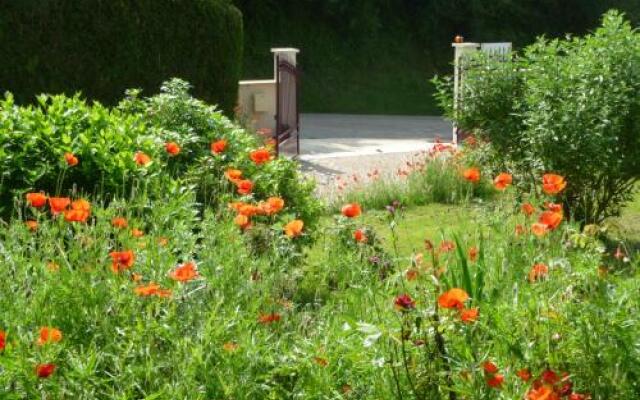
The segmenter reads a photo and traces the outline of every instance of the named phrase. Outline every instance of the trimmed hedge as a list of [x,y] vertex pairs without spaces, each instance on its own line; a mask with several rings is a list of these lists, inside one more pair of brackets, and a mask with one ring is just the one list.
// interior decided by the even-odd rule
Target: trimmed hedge
[[218,104],[226,112],[233,111],[237,96],[237,83],[240,77],[243,46],[242,14],[227,0],[10,0],[3,2],[0,18],[0,91],[12,91],[18,102],[34,102],[38,93],[63,93],[71,95],[80,90],[86,97],[114,105],[128,87],[140,88],[150,95],[166,80],[175,76],[186,79],[194,85],[194,94],[210,103]]

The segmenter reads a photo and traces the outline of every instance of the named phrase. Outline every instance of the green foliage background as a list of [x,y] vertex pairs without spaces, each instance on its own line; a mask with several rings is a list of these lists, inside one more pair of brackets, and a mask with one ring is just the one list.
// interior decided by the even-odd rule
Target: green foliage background
[[301,101],[305,112],[334,112],[412,114],[436,114],[440,111],[430,95],[434,90],[428,80],[433,74],[450,74],[452,57],[451,40],[459,33],[469,41],[512,41],[517,49],[533,42],[537,36],[562,37],[565,33],[582,34],[595,28],[601,15],[611,7],[624,11],[634,24],[640,19],[640,3],[635,0],[343,0],[234,0],[234,4],[243,12],[245,25],[244,78],[259,78],[272,76],[270,46],[295,46],[302,49],[300,60],[303,72]]
[[235,104],[242,57],[242,16],[228,0],[123,0],[111,1],[89,0],[6,0],[0,7],[0,91],[12,91],[19,103],[35,101],[35,95],[42,93],[64,93],[68,95],[80,90],[89,98],[112,104],[116,103],[128,87],[144,88],[146,94],[153,94],[163,81],[175,76],[188,80],[194,84],[195,95],[217,105],[226,111],[231,111]]

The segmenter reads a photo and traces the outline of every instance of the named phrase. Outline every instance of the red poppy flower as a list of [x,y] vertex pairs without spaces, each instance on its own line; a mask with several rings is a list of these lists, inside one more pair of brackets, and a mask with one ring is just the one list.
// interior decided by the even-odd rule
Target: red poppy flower
[[539,215],[538,223],[546,225],[549,230],[553,230],[557,228],[563,220],[563,216],[561,213],[550,211],[544,211]]
[[235,183],[237,187],[237,192],[242,195],[247,195],[252,193],[253,186],[253,182],[249,180],[240,180],[235,182]]
[[116,228],[121,229],[128,227],[128,222],[126,218],[122,217],[114,217],[111,221],[112,226]]
[[6,337],[7,335],[5,331],[0,330],[0,351],[2,351],[5,349],[6,345]]
[[356,242],[363,243],[367,242],[368,238],[367,237],[362,229],[357,229],[356,231],[355,229],[353,236]]
[[504,190],[509,186],[512,184],[512,175],[508,173],[500,173],[494,180],[494,187],[498,190]]
[[179,266],[173,271],[169,275],[170,278],[179,282],[187,282],[194,279],[198,277],[198,273],[194,262],[188,262]]
[[354,218],[360,216],[362,211],[360,205],[356,203],[352,203],[344,206],[341,208],[342,215],[348,218]]
[[453,288],[441,294],[438,299],[438,304],[443,308],[455,308],[460,309],[464,308],[464,303],[469,299],[469,295],[463,289],[457,288]]
[[36,343],[40,346],[50,343],[56,343],[62,341],[62,333],[59,329],[50,327],[40,327],[39,337]]
[[50,198],[49,199],[49,204],[52,214],[56,215],[57,214],[61,213],[69,206],[71,202],[70,198],[64,198],[52,197]]
[[473,168],[469,168],[463,171],[463,175],[464,179],[474,184],[479,182],[481,178],[481,173],[479,169],[474,167]]
[[494,374],[498,372],[499,370],[496,364],[490,361],[487,361],[483,363],[483,369],[485,373],[490,374]]
[[219,140],[211,143],[211,152],[214,154],[219,154],[225,151],[225,150],[227,146],[227,141],[223,139]]
[[486,381],[488,386],[489,386],[496,389],[502,388],[501,387],[504,381],[504,375],[500,374],[495,374],[494,376],[488,377]]
[[530,216],[535,212],[535,207],[530,203],[525,203],[521,206],[521,210],[525,215]]
[[464,323],[470,324],[477,321],[477,320],[479,316],[479,308],[475,307],[477,308],[473,308],[465,309],[461,310],[460,315],[461,321]]
[[532,268],[529,273],[529,281],[533,283],[546,277],[547,277],[549,269],[545,264],[541,263],[536,263]]
[[145,166],[151,162],[151,157],[144,153],[145,152],[137,151],[134,156],[134,160],[138,166]]
[[554,385],[560,381],[560,378],[553,370],[547,369],[546,370],[542,372],[541,377],[543,381],[544,382],[550,385]]
[[47,201],[47,196],[42,193],[37,192],[33,192],[31,193],[27,193],[26,196],[26,200],[28,204],[32,207],[37,208],[39,208],[45,205]]
[[544,206],[548,209],[547,210],[558,213],[563,213],[563,206],[560,204],[550,202],[546,202]]
[[546,385],[540,385],[542,386],[532,388],[527,394],[527,400],[560,400],[560,396],[554,391],[553,387]]
[[271,313],[269,314],[260,314],[258,318],[258,322],[262,324],[270,324],[281,321],[281,315],[277,313]]
[[284,226],[284,230],[287,237],[292,238],[296,237],[301,235],[303,230],[304,224],[305,223],[301,220],[297,220],[297,219],[288,223]]
[[72,153],[68,152],[63,155],[68,166],[72,167],[77,165],[79,162],[78,158]]
[[250,158],[254,163],[258,165],[263,164],[269,161],[271,157],[269,150],[265,148],[261,148],[250,152]]
[[175,142],[169,142],[165,144],[165,149],[168,154],[172,156],[178,155],[181,151],[181,147]]
[[112,252],[111,251],[110,255],[112,259],[112,272],[117,273],[124,270],[129,269],[134,265],[135,259],[135,255],[133,251],[127,250],[128,251]]
[[516,374],[522,381],[527,382],[531,379],[532,376],[530,371],[526,368],[522,369],[520,369],[520,370],[516,372]]
[[543,174],[543,184],[542,186],[543,190],[546,194],[553,195],[557,194],[561,192],[565,189],[567,184],[563,176],[555,174]]
[[478,248],[474,246],[473,246],[468,249],[468,259],[473,262],[474,262],[477,260],[479,252]]
[[28,220],[24,222],[26,223],[25,224],[30,231],[33,232],[37,231],[38,227],[38,222],[34,220]]
[[402,311],[408,311],[415,308],[415,301],[407,294],[402,294],[398,296],[397,296],[394,302],[394,305],[397,310]]
[[38,364],[36,367],[36,375],[40,378],[47,378],[51,376],[54,372],[56,368],[56,365],[52,363],[47,363],[45,364]]
[[131,232],[134,237],[138,238],[144,236],[144,231],[141,230],[136,228],[133,228]]
[[72,209],[70,210],[66,210],[64,211],[64,215],[65,221],[70,222],[86,222],[86,221],[90,215],[90,212],[83,210]]

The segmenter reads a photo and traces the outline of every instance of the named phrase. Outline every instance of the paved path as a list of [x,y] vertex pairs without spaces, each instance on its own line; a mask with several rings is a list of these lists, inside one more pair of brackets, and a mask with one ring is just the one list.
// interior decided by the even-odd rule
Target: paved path
[[450,142],[452,125],[441,117],[425,116],[390,116],[368,115],[314,114],[301,114],[301,153],[300,160],[303,172],[316,178],[322,192],[326,192],[329,187],[344,178],[353,179],[354,174],[360,181],[366,181],[367,174],[377,170],[383,176],[395,176],[396,172],[404,167],[407,161],[414,160],[421,152],[429,150],[438,138]]

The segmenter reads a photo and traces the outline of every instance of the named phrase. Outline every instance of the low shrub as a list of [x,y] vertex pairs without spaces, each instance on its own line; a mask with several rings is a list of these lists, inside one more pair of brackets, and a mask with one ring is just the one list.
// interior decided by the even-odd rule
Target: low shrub
[[509,60],[503,61],[481,56],[467,60],[464,75],[459,109],[454,107],[451,86],[440,80],[440,102],[447,109],[447,113],[462,129],[475,132],[481,140],[489,142],[490,155],[485,157],[497,169],[509,169],[532,188],[543,173],[551,172],[566,176],[568,184],[563,199],[567,211],[575,218],[586,223],[602,221],[606,217],[618,214],[621,206],[631,198],[634,186],[640,177],[640,36],[618,12],[610,12],[604,16],[602,27],[589,35],[561,40],[540,40]]

